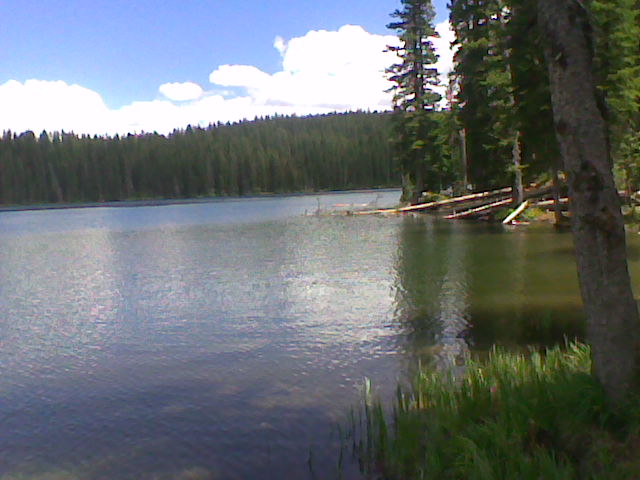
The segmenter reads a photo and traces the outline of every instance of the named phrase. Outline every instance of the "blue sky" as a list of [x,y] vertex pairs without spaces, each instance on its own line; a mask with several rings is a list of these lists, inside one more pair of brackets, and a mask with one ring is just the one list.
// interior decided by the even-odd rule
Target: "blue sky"
[[[280,104],[283,113],[308,113],[350,109],[340,93],[349,89],[338,81],[359,78],[383,67],[384,61],[378,54],[391,33],[385,28],[390,12],[399,7],[400,1],[382,0],[278,0],[274,1],[242,0],[125,1],[22,0],[0,2],[0,51],[0,129],[63,128],[98,133],[143,129],[170,130],[171,126],[184,127],[184,122],[205,124],[217,120],[216,114],[203,113],[213,108],[222,121],[252,115],[254,105],[256,115],[272,113]],[[382,108],[385,99],[360,96],[351,108]],[[436,0],[437,23],[446,19],[446,0]],[[304,99],[305,91],[320,93],[316,100]],[[369,51],[361,58],[356,58],[358,49]],[[332,98],[329,85],[337,92],[336,99]],[[346,25],[362,27],[358,29],[340,28]],[[324,82],[313,83],[313,74]],[[175,118],[158,121],[158,116]]]

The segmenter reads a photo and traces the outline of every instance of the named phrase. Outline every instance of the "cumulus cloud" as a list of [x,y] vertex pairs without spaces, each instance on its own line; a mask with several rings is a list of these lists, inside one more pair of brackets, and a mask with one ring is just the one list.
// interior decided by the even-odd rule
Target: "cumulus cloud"
[[30,129],[36,131],[55,129],[68,131],[77,130],[102,132],[103,128],[108,129],[103,120],[108,115],[109,111],[99,94],[89,89],[76,85],[70,85],[62,81],[45,81],[32,79],[22,83],[14,80],[10,80],[0,86],[0,131],[9,129],[20,132]]
[[[317,30],[287,41],[277,36],[273,45],[282,58],[281,70],[270,74],[250,65],[221,65],[210,74],[211,88],[206,90],[194,82],[164,83],[158,88],[162,98],[151,101],[138,101],[117,109],[108,109],[98,92],[61,81],[28,80],[23,83],[11,79],[0,86],[0,131],[8,129],[19,132],[27,130],[62,130],[94,134],[108,134],[146,131],[164,133],[191,125],[205,126],[211,123],[233,121],[275,114],[302,115],[361,109],[368,110],[385,110],[391,107],[391,95],[385,92],[390,85],[383,71],[398,59],[392,52],[385,52],[386,46],[398,43],[398,38],[391,35],[377,35],[369,33],[359,26],[346,25],[335,31]],[[441,38],[433,39],[440,56],[437,66],[444,80],[451,68],[453,55],[449,46],[454,35],[446,22],[436,26]],[[229,90],[223,96],[220,92],[223,87]]]
[[327,108],[340,111],[359,109],[379,110],[390,108],[390,95],[384,91],[390,86],[384,76],[384,70],[397,59],[394,53],[385,52],[387,45],[398,43],[397,37],[370,34],[360,26],[346,25],[335,31],[311,31],[302,37],[294,38],[287,42],[277,36],[274,46],[282,55],[282,70],[270,75],[249,65],[223,65],[211,73],[210,81],[217,85],[245,88],[257,106],[275,105],[304,108]]
[[271,76],[255,67],[247,65],[222,65],[210,74],[209,79],[211,83],[222,86],[238,86],[250,89],[258,89],[271,82]]
[[204,94],[203,90],[199,85],[192,82],[185,82],[181,83],[168,83],[162,84],[159,88],[159,92],[167,98],[167,99],[175,101],[183,101],[196,100]]

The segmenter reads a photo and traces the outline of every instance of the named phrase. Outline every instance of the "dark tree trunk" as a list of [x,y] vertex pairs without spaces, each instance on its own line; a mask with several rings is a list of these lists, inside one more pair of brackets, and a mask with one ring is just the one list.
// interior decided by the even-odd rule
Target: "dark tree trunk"
[[401,176],[402,182],[402,188],[401,203],[412,203],[413,193],[413,183],[411,179],[411,175],[407,172],[403,172]]
[[520,205],[524,200],[524,192],[522,171],[521,164],[521,156],[520,133],[516,131],[512,152],[512,156],[514,172],[514,180],[513,197],[516,205]]
[[421,166],[418,166],[415,176],[415,182],[413,195],[411,201],[412,204],[414,205],[419,203],[424,189],[424,181],[423,174],[421,170]]
[[553,194],[554,206],[553,204],[555,226],[559,226],[563,223],[563,218],[561,210],[560,197],[560,184],[558,170],[557,161],[554,161],[554,164],[551,170],[552,175],[553,187]]
[[543,36],[546,40],[545,51],[550,77],[555,127],[568,180],[574,239],[580,284],[587,321],[587,335],[592,348],[593,370],[613,402],[620,404],[632,388],[638,388],[640,367],[639,342],[640,323],[637,306],[632,293],[626,258],[625,232],[618,194],[613,179],[606,124],[602,103],[598,101],[593,71],[590,32],[587,13],[579,0],[538,0],[538,17]]
[[463,185],[462,194],[467,193],[468,189],[468,157],[467,150],[466,129],[460,129],[461,147],[461,156],[463,179]]

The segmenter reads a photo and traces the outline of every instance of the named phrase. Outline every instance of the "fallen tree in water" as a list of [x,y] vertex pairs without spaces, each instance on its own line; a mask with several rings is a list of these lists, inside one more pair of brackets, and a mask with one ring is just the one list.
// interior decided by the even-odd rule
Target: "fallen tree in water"
[[512,199],[510,198],[505,199],[494,202],[460,212],[451,214],[444,217],[446,219],[454,219],[465,218],[478,215],[478,214],[483,215],[487,213],[507,206],[512,203]]
[[[369,210],[350,212],[356,215],[387,214],[401,214],[417,212],[436,212],[446,219],[479,218],[485,218],[492,215],[513,203],[513,187],[505,187],[498,189],[470,194],[397,208]],[[524,200],[541,199],[537,202],[527,202],[520,205],[521,210],[508,221],[510,222],[530,205],[553,205],[553,201],[543,199],[554,193],[555,188],[552,184],[545,186],[534,186],[524,191]]]
[[512,193],[512,187],[506,187],[498,190],[482,192],[435,201],[398,208],[392,209],[383,209],[355,212],[353,213],[358,215],[377,214],[384,214],[403,213],[438,209],[442,207],[449,206],[458,205],[469,202],[476,202],[480,199],[484,199]]

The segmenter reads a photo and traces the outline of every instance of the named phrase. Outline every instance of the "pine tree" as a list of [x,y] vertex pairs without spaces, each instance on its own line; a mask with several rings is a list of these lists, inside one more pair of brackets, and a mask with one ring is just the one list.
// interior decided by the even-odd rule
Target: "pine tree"
[[31,131],[18,135],[9,132],[0,133],[0,203],[90,202],[147,198],[166,198],[248,194],[398,186],[389,146],[390,114],[356,112],[296,118],[277,117],[225,125],[213,125],[206,129],[195,127],[174,131],[171,135],[145,134],[108,137],[80,136],[64,132],[42,133],[38,138]]
[[521,197],[521,184],[526,179],[532,180],[538,175],[556,167],[559,154],[552,123],[548,73],[545,66],[538,32],[535,0],[453,0],[450,4],[450,21],[455,32],[457,48],[454,75],[458,87],[456,112],[466,140],[465,147],[468,159],[469,180],[478,190],[513,183]]
[[510,181],[512,176],[510,164],[515,139],[521,140],[517,132],[510,57],[513,50],[509,44],[510,33],[508,27],[511,12],[504,0],[453,0],[450,4],[450,22],[456,35],[457,52],[455,58],[454,78],[457,86],[457,113],[464,135],[469,181],[478,189],[502,186]]
[[437,133],[437,122],[434,116],[437,104],[442,97],[432,89],[440,84],[435,66],[437,56],[430,38],[437,35],[433,25],[435,15],[431,0],[402,0],[402,10],[397,10],[390,15],[396,20],[386,27],[399,33],[400,46],[390,46],[389,50],[396,53],[401,60],[387,69],[388,77],[394,84],[392,88],[394,108],[392,142],[396,157],[403,176],[403,200],[413,203],[417,202],[425,186],[432,187],[441,183],[438,172],[442,158],[442,154]]
[[592,0],[589,5],[593,28],[596,72],[599,91],[607,107],[607,115],[609,122],[609,131],[613,157],[618,167],[622,171],[628,190],[637,189],[640,183],[640,162],[638,154],[640,150],[640,2],[636,0]]

